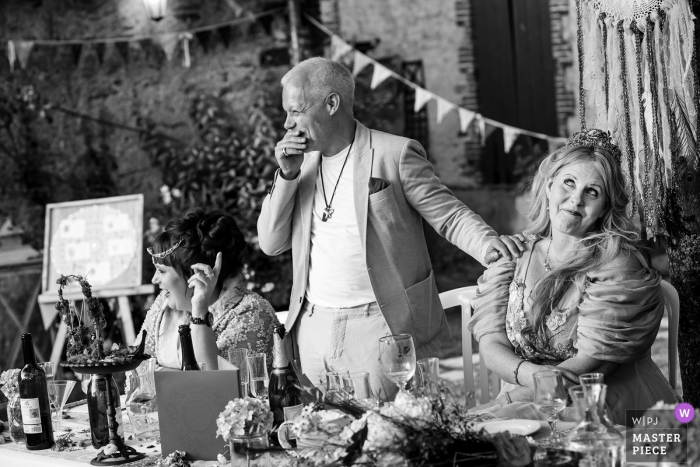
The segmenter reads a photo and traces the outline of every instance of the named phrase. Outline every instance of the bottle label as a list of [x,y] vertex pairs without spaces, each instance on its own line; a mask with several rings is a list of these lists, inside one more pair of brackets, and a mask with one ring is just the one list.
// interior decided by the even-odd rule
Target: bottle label
[[39,404],[39,398],[33,398],[27,399],[21,397],[20,402],[24,432],[30,434],[35,434],[42,433],[42,429]]
[[289,361],[286,355],[284,347],[283,341],[276,332],[273,335],[273,368],[277,369],[281,369],[286,367],[289,365]]

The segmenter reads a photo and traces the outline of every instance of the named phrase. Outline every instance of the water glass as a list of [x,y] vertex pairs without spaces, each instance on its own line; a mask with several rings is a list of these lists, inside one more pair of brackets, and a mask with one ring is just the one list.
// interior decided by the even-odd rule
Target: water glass
[[408,381],[413,377],[416,367],[415,345],[412,336],[408,334],[400,334],[396,335],[386,336],[379,339],[379,353],[380,361],[386,374],[387,378],[396,383],[399,388],[400,392],[406,392],[405,388]]
[[269,379],[266,361],[266,354],[262,353],[250,353],[247,358],[247,363],[249,374],[249,381],[251,394],[257,399],[262,400],[268,400],[268,389]]
[[368,372],[360,371],[347,374],[343,377],[345,384],[344,386],[348,389],[351,398],[355,399],[363,405],[367,407],[375,407],[379,401],[373,396]]
[[427,358],[417,361],[416,372],[414,376],[414,391],[416,396],[425,396],[431,399],[435,399],[440,396],[439,385],[439,358],[434,357],[432,358]]
[[55,367],[53,362],[41,362],[36,364],[45,371],[47,382],[51,381],[54,378],[55,374]]
[[351,382],[344,379],[349,375],[349,371],[344,369],[331,371],[326,374],[327,383],[326,384],[326,391],[325,398],[333,402],[340,402],[345,401],[351,398],[354,391]]
[[248,350],[244,348],[238,348],[228,350],[228,361],[239,369],[239,377],[241,389],[241,397],[246,397],[249,392],[248,385],[249,387],[249,373],[247,369],[247,364]]
[[579,381],[580,385],[593,384],[604,384],[604,373],[586,373],[579,376]]
[[546,371],[537,372],[533,375],[535,387],[534,401],[538,409],[549,416],[548,421],[552,432],[550,437],[542,442],[553,444],[559,443],[559,435],[556,429],[557,425],[557,415],[566,407],[567,401],[567,393],[563,383],[563,379],[561,371],[557,370],[548,370]]

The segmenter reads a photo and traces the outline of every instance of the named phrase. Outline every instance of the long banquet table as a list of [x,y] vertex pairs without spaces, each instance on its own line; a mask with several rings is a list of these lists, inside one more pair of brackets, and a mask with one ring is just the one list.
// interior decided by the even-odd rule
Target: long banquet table
[[[22,444],[17,444],[9,441],[0,445],[0,467],[43,467],[47,466],[66,467],[85,467],[99,452],[90,445],[70,451],[56,451],[52,450],[30,451]],[[147,454],[148,458],[124,465],[131,467],[143,467],[155,465],[157,458],[161,455],[160,444],[156,442],[147,442],[135,440],[133,436],[132,428],[125,412],[123,416],[126,443],[141,452]],[[70,428],[77,438],[89,440],[89,426],[87,405],[83,403],[67,408],[66,413],[69,417],[61,422],[63,427]],[[549,436],[550,430],[546,421],[539,421],[541,428],[531,436],[536,440],[540,440]],[[276,454],[271,457],[271,467],[282,467],[287,464],[288,457],[283,454]],[[217,461],[198,461],[192,463],[193,467],[221,467]],[[573,427],[573,423],[560,422],[559,429],[564,430]],[[6,430],[2,435],[9,440],[9,434]],[[56,436],[67,432],[57,431]],[[122,399],[122,407],[126,406]]]

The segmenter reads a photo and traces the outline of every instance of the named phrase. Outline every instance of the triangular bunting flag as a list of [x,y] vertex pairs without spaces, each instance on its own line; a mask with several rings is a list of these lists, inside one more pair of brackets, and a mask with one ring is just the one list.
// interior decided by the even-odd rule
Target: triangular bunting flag
[[466,133],[471,123],[475,117],[476,113],[472,111],[459,107],[458,111],[460,122],[460,129],[461,133]]
[[485,145],[486,137],[486,124],[483,118],[480,114],[477,114],[476,117],[477,124],[480,140],[481,147]]
[[100,65],[103,63],[106,49],[106,44],[104,43],[97,43],[95,47],[96,53],[97,58]]
[[167,33],[157,36],[158,40],[165,54],[168,61],[172,61],[178,42],[178,33]]
[[187,68],[191,67],[191,61],[190,57],[189,44],[193,37],[191,33],[187,32],[179,33],[179,37],[182,41],[183,57],[183,66]]
[[124,64],[128,64],[129,60],[129,43],[125,41],[121,41],[123,42],[116,42],[115,44],[115,48],[121,57],[124,63]]
[[515,141],[520,134],[517,128],[505,125],[503,128],[504,147],[505,153],[509,153]]
[[74,65],[77,66],[80,60],[80,58],[82,51],[83,45],[81,44],[73,44],[69,46],[71,50],[72,58],[73,56]]
[[15,43],[17,58],[19,62],[22,69],[25,69],[29,56],[34,45],[34,41],[19,41]]
[[442,98],[437,98],[437,119],[438,125],[443,120],[444,116],[456,107],[455,105],[448,101]]
[[349,44],[336,35],[333,35],[331,39],[331,57],[333,61],[338,61],[346,54],[353,50],[353,47]]
[[565,144],[565,140],[562,138],[552,137],[548,137],[546,138],[548,145],[548,151],[552,152],[553,151],[560,148]]
[[14,66],[16,59],[16,54],[14,42],[10,39],[7,43],[7,54],[11,72],[15,71],[14,70]]
[[428,91],[420,87],[415,87],[415,93],[414,112],[419,112],[425,105],[429,101],[435,96]]
[[366,55],[358,51],[355,51],[354,58],[353,72],[353,76],[357,76],[365,67],[374,61]]
[[199,31],[194,34],[201,46],[205,54],[207,54],[211,46],[210,42],[211,40],[211,32],[207,30],[203,31]]
[[224,45],[224,47],[228,49],[231,38],[231,28],[229,25],[218,28],[217,31]]
[[392,71],[386,67],[378,63],[374,63],[374,70],[370,88],[374,89],[389,77],[393,75]]

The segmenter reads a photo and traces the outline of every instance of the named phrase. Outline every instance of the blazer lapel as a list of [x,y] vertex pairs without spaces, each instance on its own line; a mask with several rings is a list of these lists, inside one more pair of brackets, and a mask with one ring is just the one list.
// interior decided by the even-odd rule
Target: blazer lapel
[[366,254],[366,239],[367,217],[369,190],[368,186],[372,171],[373,151],[371,144],[371,137],[370,130],[360,123],[356,121],[355,146],[357,148],[353,150],[354,163],[353,188],[354,200],[357,223],[362,246]]
[[300,208],[303,230],[305,237],[303,245],[308,245],[310,240],[312,209],[313,211],[314,192],[320,158],[320,152],[312,152],[309,155],[302,168],[300,186]]

